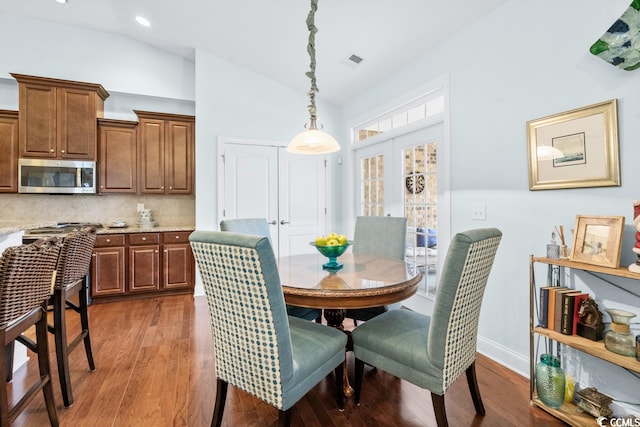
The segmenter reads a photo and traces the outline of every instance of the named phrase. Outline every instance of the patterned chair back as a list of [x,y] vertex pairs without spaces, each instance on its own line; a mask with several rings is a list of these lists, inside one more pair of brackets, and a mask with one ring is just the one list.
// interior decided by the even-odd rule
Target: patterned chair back
[[268,238],[230,232],[196,231],[190,235],[191,244],[203,282],[208,303],[213,335],[217,377],[251,394],[278,408],[282,408],[282,384],[292,377],[293,369],[289,324],[275,258]]
[[430,324],[429,336],[427,345],[430,359],[437,367],[443,369],[443,390],[446,391],[453,381],[475,361],[478,324],[483,295],[502,234],[497,228],[486,228],[473,230],[456,234],[452,240],[447,253],[438,287],[434,310]]
[[65,236],[57,267],[57,272],[55,286],[59,289],[72,285],[86,276],[89,272],[91,260],[96,238],[96,229],[91,227],[80,229],[76,229]]
[[10,247],[5,250],[0,257],[0,329],[4,329],[10,324],[48,299],[52,290],[53,274],[56,268],[62,242],[57,238],[39,240],[34,243]]
[[367,254],[385,256],[404,260],[406,247],[407,217],[369,216],[358,216],[355,223],[353,253],[356,254]]

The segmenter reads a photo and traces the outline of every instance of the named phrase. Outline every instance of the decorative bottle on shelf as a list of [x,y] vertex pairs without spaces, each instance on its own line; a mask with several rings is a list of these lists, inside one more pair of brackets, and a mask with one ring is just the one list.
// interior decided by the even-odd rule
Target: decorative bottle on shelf
[[635,341],[634,337],[630,332],[630,328],[629,324],[631,319],[636,316],[635,314],[627,311],[615,309],[606,309],[607,313],[611,316],[612,321],[610,327],[611,329],[605,333],[604,340],[606,349],[612,352],[626,356],[636,356]]
[[560,408],[563,404],[565,393],[565,372],[560,368],[560,359],[548,354],[541,354],[540,361],[536,366],[535,373],[536,388],[539,399],[546,405],[553,408]]
[[560,247],[558,244],[557,245],[555,232],[552,232],[552,236],[551,240],[547,246],[547,258],[552,259],[559,259],[560,257]]

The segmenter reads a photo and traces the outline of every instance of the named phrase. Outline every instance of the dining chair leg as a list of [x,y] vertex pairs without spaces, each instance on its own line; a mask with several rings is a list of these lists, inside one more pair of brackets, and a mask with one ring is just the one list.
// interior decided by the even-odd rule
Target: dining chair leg
[[211,425],[211,427],[221,427],[226,398],[228,387],[228,383],[218,378],[217,380],[215,405]]
[[5,378],[6,382],[10,382],[12,379],[13,368],[14,356],[15,341],[12,341],[6,345],[4,350],[5,362]]
[[36,325],[36,332],[39,372],[43,384],[42,388],[50,423],[52,427],[58,427],[59,423],[54,398],[51,378],[48,345],[48,329],[46,311],[46,305],[43,306],[41,318]]
[[55,341],[57,365],[64,406],[68,407],[72,405],[74,400],[71,387],[69,366],[68,361],[68,346],[66,328],[66,290],[55,289],[53,297],[53,312],[54,310],[53,330]]
[[355,361],[355,377],[354,402],[358,407],[360,404],[360,397],[362,385],[364,367],[365,363],[361,360],[356,358]]
[[431,393],[432,402],[436,419],[437,425],[439,427],[448,427],[448,423],[446,414],[445,405],[444,395],[438,395],[434,393]]
[[484,416],[486,412],[483,404],[478,385],[477,380],[475,366],[475,361],[467,368],[466,372],[467,380],[476,412],[479,415]]
[[335,368],[336,395],[336,402],[338,407],[341,412],[344,411],[345,404],[344,383],[343,377],[344,369],[344,362]]
[[90,337],[89,325],[88,302],[89,276],[88,275],[83,279],[83,283],[79,293],[79,313],[81,322],[82,334],[84,343],[85,351],[90,369],[91,371],[95,370],[95,365],[92,352]]
[[283,411],[279,411],[279,426],[284,427],[289,427],[291,423],[291,418],[292,408],[287,409],[289,410]]

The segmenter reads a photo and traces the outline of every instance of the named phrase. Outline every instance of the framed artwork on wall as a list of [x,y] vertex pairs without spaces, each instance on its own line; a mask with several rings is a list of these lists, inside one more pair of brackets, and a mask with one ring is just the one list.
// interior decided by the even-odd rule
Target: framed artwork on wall
[[617,114],[617,99],[612,100],[533,120],[527,122],[528,155],[529,161],[529,190],[535,190],[612,186],[620,186],[619,148]]
[[606,267],[616,268],[619,267],[619,263],[623,229],[625,220],[625,216],[589,216],[577,215],[573,245],[570,259],[574,261]]

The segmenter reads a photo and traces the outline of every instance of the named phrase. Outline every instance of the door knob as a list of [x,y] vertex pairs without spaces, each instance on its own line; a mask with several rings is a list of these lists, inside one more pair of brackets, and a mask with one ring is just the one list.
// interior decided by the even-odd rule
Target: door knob
[[289,224],[291,222],[282,220],[280,222],[281,225]]
[[275,220],[271,220],[273,221],[269,222],[270,225],[277,225],[277,221]]

